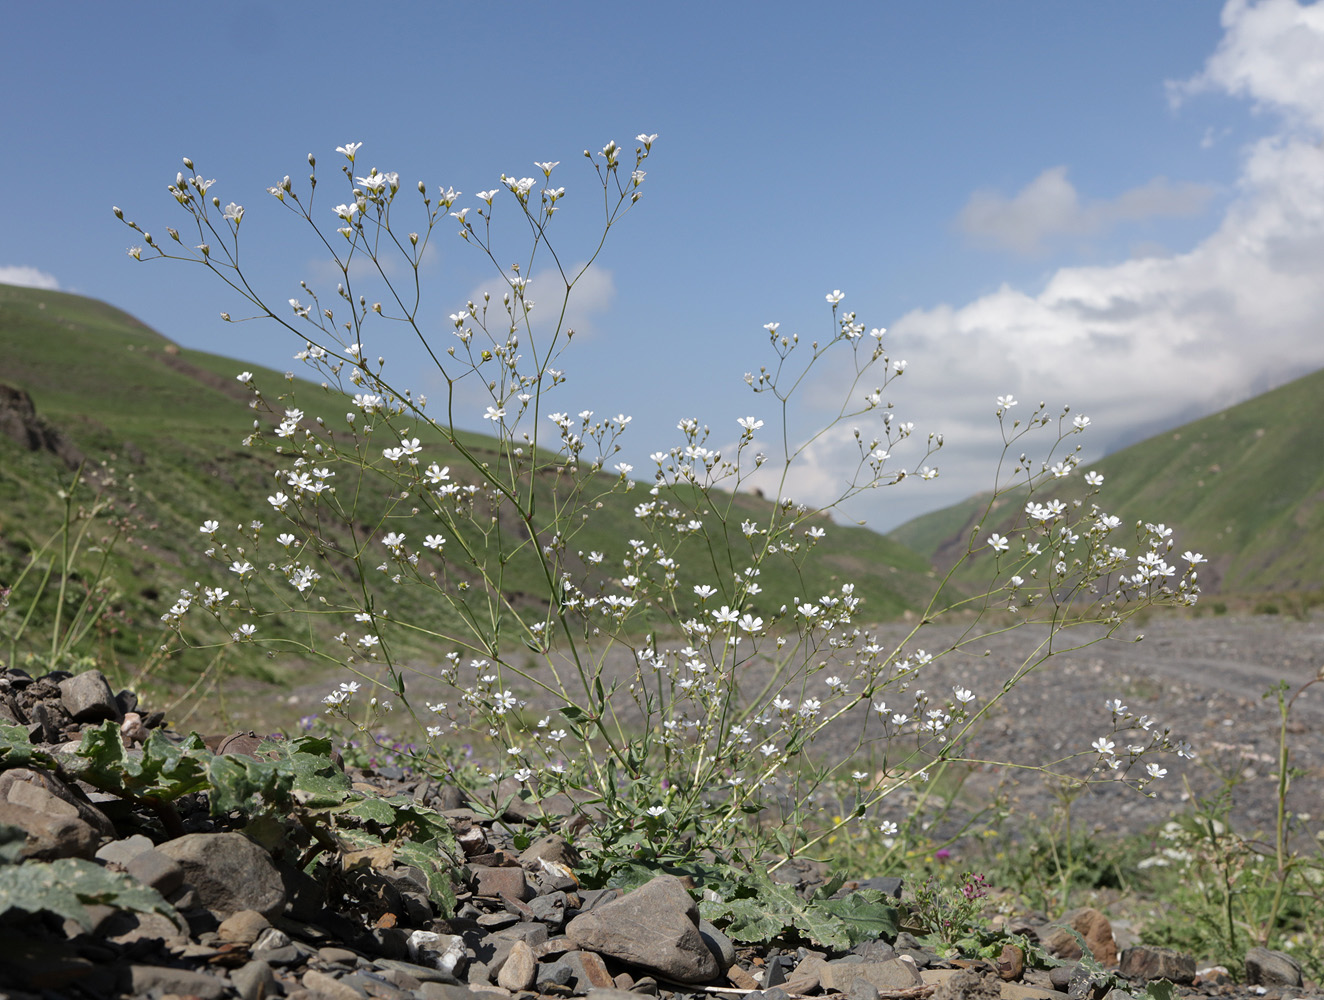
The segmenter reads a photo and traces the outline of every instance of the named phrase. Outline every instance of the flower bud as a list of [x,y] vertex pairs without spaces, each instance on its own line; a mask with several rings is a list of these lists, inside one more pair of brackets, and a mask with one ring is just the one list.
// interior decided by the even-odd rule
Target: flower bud
[[219,197],[213,195],[212,201],[213,207],[219,209],[220,205]]
[[115,216],[122,221],[124,220],[124,216],[122,210],[117,206],[113,206],[112,210]]
[[307,156],[308,162],[311,168],[315,168],[316,163],[315,156],[310,152]]
[[193,161],[189,157],[184,157],[183,162],[187,169],[191,171],[195,169]]

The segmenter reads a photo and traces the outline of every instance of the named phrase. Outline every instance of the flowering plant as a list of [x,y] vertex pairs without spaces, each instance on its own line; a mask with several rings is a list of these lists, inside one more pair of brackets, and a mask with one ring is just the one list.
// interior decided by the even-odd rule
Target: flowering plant
[[[587,157],[601,195],[605,224],[581,267],[549,238],[565,196],[554,161],[536,163],[535,177],[506,177],[462,208],[460,191],[417,184],[419,228],[406,233],[397,220],[406,211],[399,174],[359,168],[360,142],[338,147],[347,193],[335,207],[316,207],[316,157],[305,192],[286,178],[267,190],[325,248],[339,277],[332,292],[302,282],[300,295],[277,305],[239,263],[243,206],[222,203],[190,160],[169,188],[190,229],[160,241],[115,210],[146,244],[129,250],[136,260],[186,260],[212,271],[257,316],[285,328],[323,387],[319,403],[298,398],[292,372],[281,389],[242,372],[256,418],[246,444],[273,451],[278,467],[266,514],[277,526],[201,524],[217,580],[183,594],[165,616],[185,644],[191,615],[220,620],[234,641],[327,658],[353,675],[325,697],[326,708],[369,736],[392,705],[402,706],[425,734],[419,756],[446,773],[440,742],[452,733],[487,733],[493,745],[483,792],[492,810],[565,792],[567,808],[596,814],[596,835],[618,855],[670,860],[777,845],[787,857],[814,842],[797,811],[813,788],[849,770],[862,788],[847,823],[876,816],[887,797],[962,755],[968,733],[1009,689],[1061,645],[1060,633],[1087,626],[1089,643],[1113,632],[1140,608],[1195,601],[1197,555],[1181,575],[1165,560],[1174,543],[1163,524],[1138,526],[1134,548],[1122,546],[1122,525],[1094,504],[1102,479],[1093,473],[1073,492],[1078,453],[1056,454],[1089,420],[1037,407],[1025,421],[1011,419],[1012,397],[997,399],[1007,474],[992,502],[1017,489],[1027,497],[1022,520],[969,545],[964,558],[985,560],[993,585],[977,597],[943,584],[900,643],[867,626],[855,583],[807,589],[832,510],[863,491],[934,477],[941,435],[930,435],[909,465],[892,456],[911,441],[914,424],[898,419],[884,393],[907,365],[889,354],[884,328],[867,329],[836,289],[826,296],[830,325],[820,340],[764,326],[771,361],[743,381],[775,415],[741,417],[729,448],[697,417],[679,420],[676,440],[652,452],[644,474],[617,458],[630,416],[601,417],[568,402],[563,358],[574,340],[566,306],[613,229],[640,199],[655,135],[639,135],[632,153],[613,142]],[[944,695],[918,686],[936,656],[919,647],[920,633],[948,613],[969,608],[1002,616],[991,628],[1039,628],[1047,638],[1000,689],[981,699],[961,683]],[[423,310],[423,257],[442,223],[493,265],[501,286],[450,312],[444,348]],[[1139,769],[1143,758],[1185,746],[1117,706],[1095,746],[1078,750],[1103,773],[1142,787],[1161,774]],[[813,508],[790,497],[808,444],[827,434],[849,434],[859,459],[835,503]],[[807,436],[789,426],[789,401],[816,368],[848,372],[849,389],[835,419]],[[434,363],[440,402],[397,380],[377,351],[388,329],[409,331]],[[532,244],[516,266],[500,244],[511,213]],[[813,745],[831,730],[855,732],[848,751],[815,755]],[[633,511],[629,532],[595,534],[596,523],[624,505]],[[552,303],[534,312],[530,275],[543,263]],[[1015,451],[1032,431],[1048,435],[1047,457],[1036,462]],[[1139,728],[1141,742],[1119,755],[1112,737]],[[778,802],[792,815],[766,827],[756,820]],[[865,751],[881,762],[869,783],[857,768]],[[759,433],[769,418],[781,447],[768,452]],[[409,600],[430,605],[424,618],[394,611]],[[951,651],[985,634],[973,624]],[[753,486],[770,491],[771,503],[753,504]],[[470,421],[486,427],[490,440],[467,432]],[[793,600],[769,599],[790,586]]]

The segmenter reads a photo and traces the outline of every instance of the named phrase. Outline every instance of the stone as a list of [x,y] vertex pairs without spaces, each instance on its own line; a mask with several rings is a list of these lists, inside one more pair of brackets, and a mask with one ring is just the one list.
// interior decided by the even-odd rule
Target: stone
[[497,976],[496,985],[516,993],[532,987],[536,981],[537,961],[529,945],[524,940],[516,940],[511,946],[510,951]]
[[150,849],[135,856],[125,867],[126,872],[141,883],[154,889],[164,896],[168,896],[183,885],[185,878],[182,866],[162,852]]
[[877,962],[838,960],[826,962],[819,974],[819,984],[825,992],[854,992],[856,982],[864,981],[880,991],[891,991],[911,989],[924,984],[915,963],[893,959],[883,962]]
[[406,939],[406,953],[410,961],[449,974],[457,979],[463,973],[468,961],[464,939],[457,935],[447,935],[426,931],[413,931]]
[[1063,916],[1061,920],[1040,931],[1040,941],[1045,950],[1055,957],[1066,960],[1075,960],[1081,958],[1083,954],[1079,943],[1067,928],[1075,930],[1084,940],[1095,960],[1105,967],[1116,967],[1118,960],[1117,948],[1111,925],[1106,916],[1096,909],[1087,907],[1071,911]]
[[821,972],[827,963],[825,959],[819,956],[807,956],[786,977],[780,984],[769,982],[769,986],[777,986],[784,989],[789,994],[805,994],[814,992],[819,988]]
[[249,909],[237,912],[223,920],[217,930],[220,941],[250,945],[254,944],[262,933],[271,926],[267,918],[257,911]]
[[1003,981],[1015,981],[1022,978],[1025,968],[1025,957],[1023,949],[1016,945],[1006,943],[1002,948],[996,963],[998,974]]
[[496,897],[518,900],[522,902],[533,899],[535,895],[533,887],[529,885],[523,869],[519,867],[499,867],[471,866],[471,878],[475,894],[479,896]]
[[570,985],[579,993],[585,993],[595,989],[611,989],[615,987],[614,978],[607,969],[602,957],[592,951],[577,950],[566,953],[560,960],[570,966],[572,974]]
[[178,994],[198,997],[202,1000],[221,1000],[226,992],[225,983],[218,977],[186,969],[136,964],[130,967],[132,994],[136,996],[146,995],[150,990],[159,994]]
[[535,921],[552,929],[558,930],[562,928],[565,922],[568,900],[565,892],[557,891],[541,894],[529,901],[529,908]]
[[310,970],[304,973],[300,981],[302,986],[320,1000],[363,1000],[364,994],[349,985],[326,973],[316,970]]
[[96,859],[104,862],[126,866],[138,855],[153,848],[153,842],[144,835],[136,834],[130,837],[108,843],[101,847],[95,854]]
[[400,960],[385,958],[377,958],[372,963],[373,967],[383,970],[392,970],[406,973],[424,984],[432,983],[457,985],[459,981],[454,975],[443,970]]
[[566,925],[566,935],[582,948],[654,971],[673,981],[686,984],[708,982],[719,975],[718,962],[699,933],[698,907],[678,878],[661,874],[636,890],[577,916]]
[[540,860],[551,861],[572,870],[581,860],[579,852],[563,837],[551,833],[535,841],[518,856],[521,864],[528,864]]
[[1282,986],[1298,988],[1303,985],[1303,968],[1296,959],[1282,952],[1260,947],[1253,947],[1247,952],[1245,958],[1246,980],[1249,985],[1258,985],[1267,987]]
[[267,852],[239,833],[189,834],[163,844],[156,849],[179,863],[183,869],[187,883],[195,889],[202,904],[222,920],[242,910],[252,909],[269,918],[277,915],[284,909],[286,894],[281,877]]
[[93,722],[113,719],[117,721],[122,718],[121,710],[106,678],[100,671],[94,669],[68,678],[58,683],[63,706],[75,722]]
[[1017,983],[1001,983],[1001,1000],[1067,1000],[1067,994],[1058,991]]
[[1194,958],[1171,949],[1142,945],[1126,949],[1121,955],[1119,972],[1127,979],[1146,981],[1160,979],[1167,979],[1174,983],[1184,985],[1192,983],[1195,977],[1196,965]]
[[274,974],[269,965],[262,961],[251,960],[239,968],[231,971],[230,978],[241,1000],[266,1000],[266,998],[281,995]]
[[718,962],[719,968],[719,974],[723,974],[735,964],[736,954],[733,942],[723,933],[707,920],[700,919],[698,925],[701,937]]
[[66,857],[93,858],[102,838],[115,836],[114,826],[104,814],[86,801],[85,797],[44,768],[11,768],[0,773],[0,824],[17,826],[29,836],[22,856],[40,860],[53,860]]
[[424,1000],[473,1000],[474,994],[465,986],[432,982],[426,982],[414,991]]

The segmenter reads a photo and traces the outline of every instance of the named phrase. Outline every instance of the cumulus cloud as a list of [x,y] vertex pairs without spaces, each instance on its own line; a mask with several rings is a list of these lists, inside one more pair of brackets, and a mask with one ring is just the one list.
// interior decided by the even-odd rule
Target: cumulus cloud
[[1189,80],[1168,82],[1169,101],[1176,107],[1192,96],[1214,91],[1251,99],[1256,110],[1280,113],[1291,124],[1319,131],[1324,128],[1324,5],[1302,6],[1294,0],[1271,0],[1253,5],[1243,0],[1229,0],[1221,14],[1225,35],[1202,72]]
[[[905,378],[913,395],[898,408],[923,431],[941,431],[948,442],[938,462],[943,476],[911,504],[861,509],[875,527],[886,528],[938,499],[948,503],[990,486],[1001,439],[994,416],[996,396],[1012,393],[1022,402],[1009,416],[1022,417],[1041,399],[1053,410],[1067,403],[1094,422],[1082,441],[1087,458],[1160,429],[1233,404],[1324,364],[1324,145],[1324,5],[1306,8],[1277,0],[1252,7],[1234,0],[1223,13],[1227,35],[1200,75],[1171,89],[1184,96],[1218,88],[1282,113],[1278,130],[1246,147],[1234,196],[1215,232],[1185,252],[1104,266],[1060,268],[1038,292],[1006,286],[963,305],[942,304],[910,312],[891,325],[892,347],[911,362]],[[828,462],[842,442],[822,441],[817,458]],[[807,481],[819,482],[818,461]],[[1059,215],[1070,217],[1070,197]]]
[[58,290],[60,286],[57,278],[51,274],[29,266],[0,266],[0,283],[18,286],[52,290]]
[[1174,183],[1161,176],[1142,185],[1124,192],[1114,199],[1083,201],[1067,176],[1067,166],[1055,166],[1044,171],[1010,199],[995,191],[979,191],[972,195],[958,217],[958,226],[977,243],[1029,254],[1040,251],[1053,237],[1098,235],[1124,222],[1163,217],[1184,217],[1202,214],[1214,192],[1209,186],[1195,183]]

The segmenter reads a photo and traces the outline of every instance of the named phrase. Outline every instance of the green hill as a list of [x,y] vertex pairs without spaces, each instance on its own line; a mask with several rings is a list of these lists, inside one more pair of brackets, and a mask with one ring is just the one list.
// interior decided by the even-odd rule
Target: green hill
[[[1099,505],[1126,521],[1162,521],[1175,527],[1181,548],[1201,551],[1211,562],[1200,574],[1204,591],[1247,595],[1324,590],[1324,371],[1319,371],[1228,409],[1148,439],[1106,457],[1079,472],[1095,470],[1106,477]],[[986,494],[915,519],[892,531],[888,537],[917,551],[945,570],[952,565],[989,503]],[[987,518],[981,531],[1000,530],[1012,522],[1022,506],[1010,495]]]
[[[240,444],[252,427],[251,394],[234,379],[239,368],[250,368],[269,394],[289,388],[282,374],[215,355],[183,349],[119,309],[74,295],[0,285],[0,383],[30,395],[37,422],[24,437],[15,414],[0,414],[0,587],[11,586],[33,552],[58,533],[66,508],[61,496],[81,458],[90,484],[76,496],[74,510],[89,505],[96,489],[115,502],[113,513],[103,512],[84,544],[84,562],[58,611],[64,628],[77,613],[81,591],[115,523],[125,529],[106,561],[105,596],[109,613],[74,651],[126,683],[144,684],[153,677],[174,689],[192,683],[210,668],[213,651],[186,651],[159,662],[158,649],[166,634],[160,619],[182,589],[223,582],[224,569],[204,556],[199,526],[212,517],[228,529],[256,518],[274,519],[266,498],[273,490],[276,455]],[[919,606],[933,584],[926,562],[896,542],[859,527],[833,526],[801,568],[782,556],[768,561],[761,577],[760,613],[853,582],[870,619],[887,620]],[[12,639],[30,608],[37,578],[30,573],[0,618],[0,658],[43,668],[49,664],[51,636],[57,613],[56,571],[18,642]],[[644,490],[610,492],[615,480],[602,478],[603,507],[576,531],[571,550],[619,553],[639,530],[633,511]],[[679,553],[681,594],[748,564],[749,544],[736,529],[711,553],[697,541]],[[314,665],[293,655],[270,659],[254,647],[239,646],[229,662],[247,676],[281,683],[296,673],[305,684]],[[454,623],[423,588],[403,588],[392,598],[391,615],[438,629]],[[527,545],[506,567],[503,586],[520,603],[536,603],[544,587]],[[734,526],[746,518],[768,524],[773,507],[755,495],[722,495]],[[337,415],[352,407],[311,382],[294,383],[300,406]],[[427,459],[459,467],[453,445],[418,428]],[[356,485],[365,492],[364,510],[387,500],[387,483],[368,480]],[[465,446],[498,459],[493,440],[465,434]],[[401,651],[436,662],[442,652],[420,640]],[[548,478],[535,487],[550,502],[557,487]],[[579,567],[606,583],[606,565]],[[226,638],[218,626],[210,639]]]

